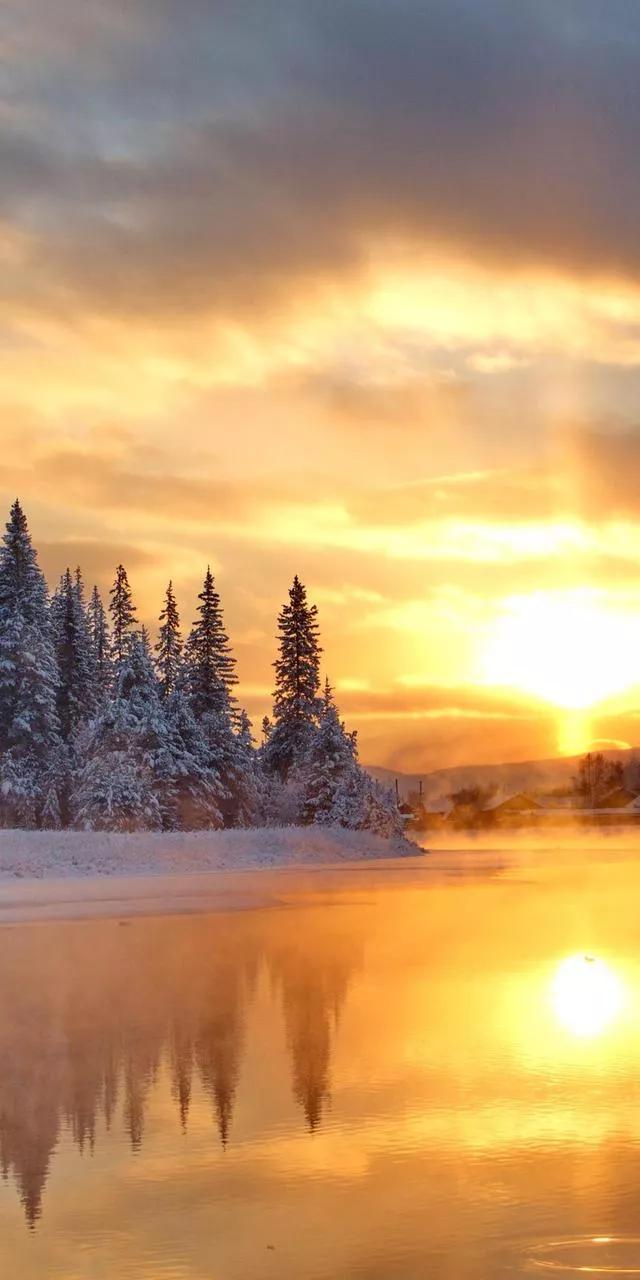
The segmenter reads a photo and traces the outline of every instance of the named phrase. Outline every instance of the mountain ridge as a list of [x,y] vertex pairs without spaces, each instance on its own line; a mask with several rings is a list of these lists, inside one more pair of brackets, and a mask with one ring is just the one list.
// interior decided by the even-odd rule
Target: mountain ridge
[[[578,764],[584,753],[575,755],[497,764],[473,764],[449,767],[424,773],[409,773],[372,765],[365,766],[369,773],[387,786],[394,786],[397,778],[399,794],[404,798],[411,791],[417,791],[422,780],[425,803],[434,803],[448,797],[452,791],[469,785],[494,786],[506,793],[534,789],[550,789],[569,785],[578,768]],[[621,760],[625,765],[640,764],[640,747],[603,750],[608,760]]]

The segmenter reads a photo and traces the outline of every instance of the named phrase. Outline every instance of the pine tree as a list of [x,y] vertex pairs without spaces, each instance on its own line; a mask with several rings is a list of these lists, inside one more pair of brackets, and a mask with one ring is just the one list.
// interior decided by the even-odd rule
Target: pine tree
[[167,731],[154,672],[140,635],[134,635],[127,642],[128,649],[117,668],[113,697],[105,702],[85,733],[82,743],[82,753],[86,762],[78,776],[73,798],[74,824],[82,829],[122,831],[153,830],[162,828],[162,806],[158,793],[167,744]]
[[32,543],[24,513],[17,499],[11,509],[0,551],[0,820],[6,825],[37,825],[58,764],[59,730],[56,708],[56,666],[50,625],[47,588]]
[[255,753],[255,746],[252,729],[252,723],[246,709],[242,708],[239,714],[238,739],[243,750],[249,758]]
[[83,721],[90,718],[95,708],[96,698],[96,684],[90,635],[87,620],[84,612],[82,592],[77,577],[75,582],[68,567],[51,602],[51,616],[58,671],[57,690],[57,711],[63,742],[71,742]]
[[239,719],[233,689],[237,681],[235,662],[224,626],[220,599],[209,567],[199,597],[198,618],[193,625],[184,650],[184,679],[191,707],[206,747],[208,767],[219,780],[221,789],[221,807],[224,825],[234,825],[237,820],[242,778],[242,762],[239,755],[237,738],[234,729]]
[[187,680],[194,712],[199,717],[211,713],[234,715],[235,699],[233,695],[233,689],[237,682],[235,663],[224,624],[219,594],[216,590],[213,576],[208,566],[202,590],[199,594],[198,619],[194,622],[186,644],[185,653]]
[[164,802],[165,808],[165,825],[177,830],[216,829],[223,825],[222,807],[228,795],[217,772],[211,766],[207,743],[193,714],[189,701],[182,688],[178,686],[169,694],[164,703],[168,734],[169,766]]
[[153,661],[151,640],[148,628],[143,624],[134,634],[134,642],[137,640],[140,644],[152,670],[153,668]]
[[58,771],[57,802],[51,794],[42,817],[50,825],[67,825],[69,818],[69,802],[78,736],[81,727],[94,713],[97,703],[96,678],[88,624],[83,605],[82,581],[77,572],[75,579],[67,568],[51,601],[50,612],[53,641],[57,667],[56,705],[62,741]]
[[360,770],[363,781],[360,815],[357,829],[368,830],[383,837],[400,839],[404,839],[404,826],[393,792],[374,779],[363,770]]
[[346,772],[337,787],[334,796],[332,811],[332,822],[336,825],[356,830],[368,830],[383,837],[401,839],[404,835],[403,824],[393,792],[375,780],[359,765],[355,770]]
[[87,610],[87,617],[92,656],[96,680],[96,690],[99,697],[104,697],[111,686],[113,673],[111,657],[111,644],[107,617],[98,588],[94,585]]
[[109,609],[111,615],[112,647],[112,654],[117,669],[130,654],[135,631],[136,619],[135,608],[133,604],[131,590],[125,568],[120,564],[117,568],[114,584],[110,592],[111,598]]
[[302,798],[301,818],[304,823],[316,822],[326,824],[333,824],[338,820],[335,811],[336,796],[345,783],[348,775],[358,772],[355,737],[347,732],[336,707],[328,680],[325,685],[322,714],[318,729],[311,737],[306,757],[300,769]]
[[165,699],[175,690],[178,684],[182,665],[182,654],[183,648],[178,609],[171,580],[169,581],[166,592],[164,607],[159,618],[160,625],[158,642],[155,647],[156,655],[156,667],[162,691]]
[[319,695],[319,668],[321,649],[318,636],[317,607],[308,605],[305,588],[296,575],[289,593],[289,602],[283,606],[278,618],[279,656],[274,665],[276,673],[272,728],[264,748],[263,760],[267,770],[276,773],[285,781],[292,767],[301,765],[307,752],[311,735],[318,724],[322,704]]
[[74,799],[75,823],[79,828],[124,831],[221,826],[219,800],[222,790],[216,774],[209,767],[204,743],[184,694],[176,689],[165,703],[142,632],[133,636],[130,651],[118,671],[113,696],[103,706],[84,737],[84,753],[87,761],[79,777]]
[[264,823],[266,793],[265,792],[265,781],[253,738],[251,721],[246,711],[242,709],[239,715],[238,727],[236,735],[237,759],[236,792],[236,804],[234,816],[234,825],[245,827],[259,826]]

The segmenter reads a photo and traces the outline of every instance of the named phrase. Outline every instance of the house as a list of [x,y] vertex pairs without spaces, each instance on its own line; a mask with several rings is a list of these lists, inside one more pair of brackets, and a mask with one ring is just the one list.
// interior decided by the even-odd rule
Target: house
[[538,801],[525,792],[518,792],[506,797],[495,797],[484,806],[484,812],[491,813],[501,816],[531,814],[539,810],[543,807]]
[[404,824],[408,825],[414,821],[416,816],[412,805],[407,801],[402,801],[396,806]]
[[480,817],[482,825],[489,827],[498,826],[521,826],[536,820],[542,808],[539,802],[523,790],[507,796],[500,796],[494,797],[484,805]]
[[436,802],[418,805],[414,811],[413,829],[421,832],[433,830],[441,830],[449,816],[452,807],[450,801],[443,799]]
[[623,809],[627,808],[635,802],[637,798],[637,794],[624,786],[618,786],[602,798],[598,807],[604,809]]

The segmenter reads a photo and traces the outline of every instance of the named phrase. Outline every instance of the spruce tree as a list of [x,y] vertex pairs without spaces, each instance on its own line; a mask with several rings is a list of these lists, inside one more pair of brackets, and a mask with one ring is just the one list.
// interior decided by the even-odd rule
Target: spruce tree
[[[69,800],[75,763],[78,734],[84,722],[90,718],[97,705],[96,679],[88,625],[83,605],[82,583],[77,574],[74,580],[68,567],[51,601],[50,615],[57,670],[56,705],[63,747],[60,757],[57,803],[60,823],[66,826],[69,820]],[[53,813],[50,802],[46,807],[48,815]]]
[[113,673],[111,655],[111,644],[107,617],[98,587],[94,585],[87,609],[87,617],[92,657],[95,673],[97,695],[104,698],[111,685]]
[[224,625],[220,599],[209,567],[199,597],[198,618],[193,625],[184,650],[184,679],[191,707],[206,747],[208,768],[220,779],[221,810],[225,826],[236,824],[242,788],[242,766],[235,729],[239,720],[233,689],[237,681],[235,662]]
[[51,631],[47,590],[20,503],[16,500],[11,509],[0,551],[0,819],[6,825],[36,826],[42,819],[45,800],[50,794],[59,761],[60,740],[56,704],[57,671]]
[[285,781],[293,767],[301,765],[309,746],[310,737],[318,725],[322,704],[319,694],[319,668],[321,651],[317,619],[317,607],[308,605],[305,588],[296,575],[289,593],[289,602],[283,606],[278,618],[279,656],[275,663],[276,680],[271,731],[263,749],[263,760],[267,770],[276,773]]
[[73,584],[74,593],[80,609],[85,616],[87,615],[87,605],[85,597],[85,587],[82,572],[79,564],[75,570]]
[[180,620],[172,582],[169,581],[166,591],[164,607],[159,616],[160,625],[158,642],[155,647],[156,655],[156,668],[162,692],[165,698],[169,697],[178,685],[181,671],[183,646],[180,628]]
[[153,669],[153,661],[151,639],[148,629],[144,623],[134,634],[134,639],[139,642],[148,661],[151,668]]
[[222,790],[216,774],[209,767],[204,742],[184,694],[178,689],[163,701],[148,647],[141,632],[132,638],[130,651],[118,671],[112,698],[106,701],[86,732],[84,742],[85,765],[80,772],[74,798],[75,825],[81,828],[121,831],[215,827],[222,822],[218,800]]
[[71,742],[83,721],[89,718],[95,709],[96,685],[89,629],[83,607],[82,593],[77,579],[73,579],[68,567],[51,602],[51,616],[58,671],[57,688],[57,708],[61,734],[64,742]]
[[110,593],[111,598],[109,608],[111,619],[112,655],[117,669],[130,654],[136,625],[136,613],[133,603],[131,590],[125,568],[121,563],[117,568],[115,581]]
[[363,768],[359,767],[354,771],[346,773],[337,788],[334,799],[332,821],[338,825],[357,830],[367,830],[386,838],[404,839],[403,823],[393,792],[374,779]]
[[164,788],[164,824],[175,830],[216,829],[223,825],[222,807],[228,795],[216,770],[212,766],[207,742],[194,715],[184,690],[178,684],[163,702],[167,725],[169,756],[167,783]]
[[140,636],[135,634],[127,642],[128,649],[117,668],[113,696],[104,703],[95,719],[88,726],[82,741],[82,753],[85,763],[78,776],[73,797],[74,823],[82,829],[122,831],[151,830],[162,828],[162,807],[159,791],[167,735],[155,674]]
[[251,721],[246,710],[242,709],[239,714],[236,738],[237,765],[234,821],[234,825],[245,827],[260,826],[264,821],[266,799],[265,780],[260,764],[260,759],[253,738]]
[[358,772],[355,735],[347,732],[344,724],[340,719],[331,688],[327,679],[324,692],[321,718],[317,732],[311,736],[306,757],[300,769],[302,798],[301,809],[301,820],[306,823],[315,822],[333,825],[338,819],[335,810],[336,797],[340,788],[344,788],[348,775]]
[[193,709],[197,717],[212,713],[235,715],[233,689],[237,682],[235,662],[224,625],[220,599],[211,571],[208,566],[202,590],[199,594],[198,619],[194,622],[185,647],[186,673]]

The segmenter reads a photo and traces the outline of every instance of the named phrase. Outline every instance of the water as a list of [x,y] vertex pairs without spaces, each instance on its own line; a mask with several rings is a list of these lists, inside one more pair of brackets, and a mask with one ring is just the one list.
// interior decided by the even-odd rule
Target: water
[[640,1069],[638,892],[640,863],[609,850],[606,856],[440,857],[430,863],[307,875],[262,874],[258,906],[242,891],[245,908],[184,915],[6,924],[0,929],[0,1260],[2,1274],[26,1280],[250,1280],[254,1277],[485,1280],[517,1275],[640,1274],[638,1171],[640,1167]]

